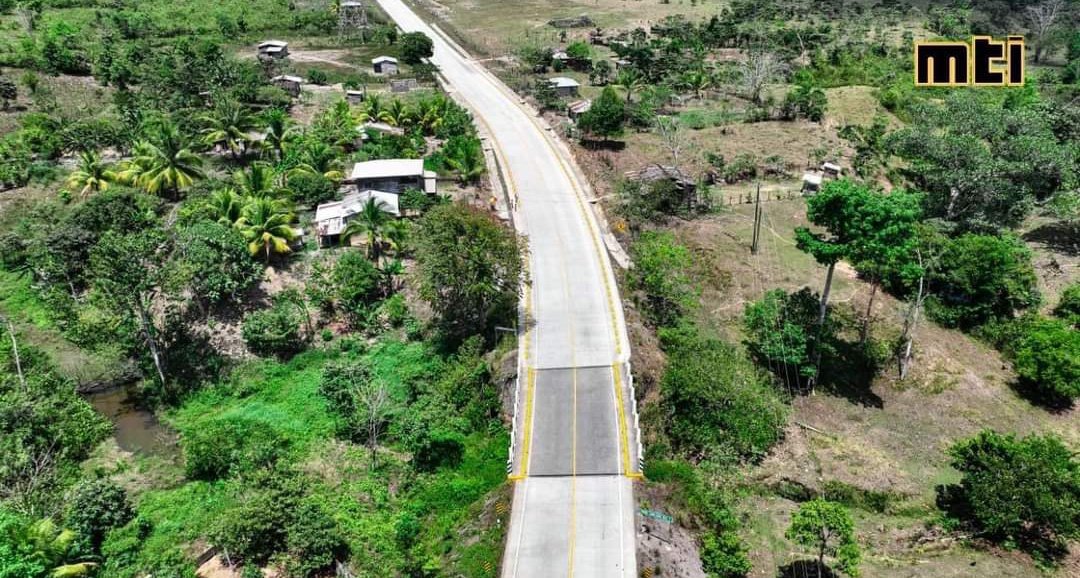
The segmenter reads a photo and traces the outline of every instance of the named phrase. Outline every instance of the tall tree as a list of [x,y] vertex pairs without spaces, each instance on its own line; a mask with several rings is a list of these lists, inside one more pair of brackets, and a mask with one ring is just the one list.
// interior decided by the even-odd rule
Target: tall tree
[[1029,24],[1029,28],[1034,37],[1035,52],[1034,57],[1035,63],[1039,63],[1046,49],[1051,45],[1054,30],[1068,9],[1065,0],[1046,0],[1040,3],[1026,7],[1025,11]]
[[277,191],[276,175],[272,166],[267,163],[256,161],[246,169],[239,169],[233,173],[233,181],[240,194],[245,197],[257,198],[264,197],[273,198]]
[[854,577],[858,576],[858,567],[861,555],[854,533],[854,522],[849,511],[841,504],[818,498],[801,504],[793,516],[785,536],[799,544],[816,550],[818,570],[817,576],[825,576],[825,559],[827,555],[835,558],[838,568],[847,575]]
[[859,236],[857,213],[859,209],[867,200],[871,194],[868,188],[846,179],[841,179],[830,182],[823,186],[820,192],[807,200],[807,217],[810,222],[825,229],[825,233],[815,233],[805,227],[800,227],[795,230],[797,245],[799,249],[812,255],[818,263],[827,267],[826,278],[819,309],[818,324],[822,324],[825,320],[836,263],[850,255]]
[[212,215],[216,222],[231,227],[236,226],[242,215],[242,211],[244,204],[243,199],[232,187],[226,187],[213,191],[207,201],[207,204]]
[[606,140],[623,134],[625,119],[625,109],[623,104],[612,87],[608,86],[604,88],[599,98],[594,101],[590,109],[581,115],[578,121],[578,126],[586,135],[601,136]]
[[385,228],[392,218],[385,203],[373,197],[368,199],[360,211],[349,220],[341,235],[341,243],[346,244],[355,235],[362,234],[366,235],[366,254],[373,261],[377,261],[381,252],[381,237]]
[[163,122],[155,125],[148,139],[139,141],[134,145],[134,157],[123,164],[120,174],[121,179],[140,187],[152,194],[166,194],[175,199],[183,189],[188,187],[204,176],[201,169],[202,159],[190,149],[189,143],[176,126],[170,122]]
[[292,251],[288,243],[296,239],[296,233],[291,225],[295,215],[281,202],[264,197],[250,198],[242,211],[240,220],[236,224],[248,243],[249,252],[254,256],[262,252],[265,257],[265,262],[269,263],[272,254],[285,254]]
[[285,146],[295,137],[295,128],[294,123],[286,111],[276,107],[270,109],[263,113],[262,120],[266,128],[266,132],[263,141],[270,149],[274,151],[275,159],[279,161],[283,158]]
[[613,84],[626,92],[626,103],[630,105],[633,94],[644,88],[647,84],[647,80],[641,72],[634,68],[623,67],[618,70],[615,80]]
[[247,106],[231,98],[227,98],[216,101],[213,110],[200,116],[200,120],[204,126],[202,133],[207,144],[223,146],[236,158],[240,153],[246,152],[252,137],[248,134],[259,128],[259,119]]

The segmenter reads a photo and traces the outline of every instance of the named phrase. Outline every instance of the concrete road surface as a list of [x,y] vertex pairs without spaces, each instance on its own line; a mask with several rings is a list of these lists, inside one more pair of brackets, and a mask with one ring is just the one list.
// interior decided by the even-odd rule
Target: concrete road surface
[[382,8],[405,31],[422,31],[434,40],[434,61],[454,93],[469,105],[492,144],[507,181],[515,225],[528,238],[530,282],[522,301],[526,331],[521,335],[520,375],[511,478],[515,480],[514,502],[502,570],[503,578],[597,578],[636,577],[632,477],[637,475],[637,447],[628,374],[628,344],[617,288],[597,221],[586,199],[586,186],[564,145],[548,133],[549,129],[514,94],[437,30],[424,22],[399,0],[378,0]]

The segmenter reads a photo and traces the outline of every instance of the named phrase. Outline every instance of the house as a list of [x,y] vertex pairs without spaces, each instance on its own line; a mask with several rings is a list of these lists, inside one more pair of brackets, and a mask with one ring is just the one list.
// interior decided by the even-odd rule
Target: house
[[399,195],[375,190],[361,190],[348,193],[339,201],[320,204],[317,208],[314,220],[314,226],[318,237],[319,245],[323,247],[332,246],[340,242],[341,235],[348,223],[356,214],[360,213],[368,202],[373,199],[382,210],[396,217],[400,217]]
[[821,170],[824,176],[835,179],[840,177],[842,174],[842,167],[834,163],[830,162],[826,162],[821,165]]
[[591,100],[586,99],[582,100],[574,101],[568,104],[567,108],[568,116],[572,121],[576,121],[584,113],[591,109]]
[[394,75],[399,72],[398,60],[396,58],[388,56],[379,56],[371,60],[375,74]]
[[408,78],[410,79],[390,80],[389,85],[391,93],[406,93],[419,87],[418,83],[415,78]]
[[417,189],[429,194],[436,194],[436,173],[424,170],[422,159],[386,159],[355,163],[350,176],[343,181],[347,184],[354,185],[360,190],[366,190],[370,189],[398,194],[402,193],[409,189]]
[[576,80],[566,77],[555,77],[548,79],[548,81],[560,97],[570,97],[577,96],[580,85]]
[[299,96],[301,92],[301,86],[304,80],[300,77],[288,75],[279,75],[271,79],[272,84],[282,89],[290,95],[295,98]]
[[366,91],[358,90],[346,90],[345,94],[348,104],[353,105],[361,104],[366,98]]
[[661,181],[670,181],[678,190],[690,193],[695,193],[697,186],[697,182],[682,170],[673,166],[656,164],[651,164],[638,171],[629,171],[623,174],[629,180],[652,184]]
[[822,175],[814,173],[804,173],[802,180],[802,186],[801,191],[805,194],[811,195],[817,193],[820,189],[823,179]]
[[262,42],[258,46],[258,54],[259,58],[276,59],[282,59],[288,57],[288,43],[283,41],[275,40],[270,40]]

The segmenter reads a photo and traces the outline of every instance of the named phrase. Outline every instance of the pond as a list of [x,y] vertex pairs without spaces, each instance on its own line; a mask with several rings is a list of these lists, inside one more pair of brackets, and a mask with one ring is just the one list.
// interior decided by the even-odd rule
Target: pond
[[156,417],[154,413],[139,402],[132,386],[127,387],[119,386],[95,392],[83,394],[88,403],[113,423],[114,429],[113,433],[118,445],[122,450],[145,456],[153,456],[171,459],[178,457],[179,453],[176,433]]

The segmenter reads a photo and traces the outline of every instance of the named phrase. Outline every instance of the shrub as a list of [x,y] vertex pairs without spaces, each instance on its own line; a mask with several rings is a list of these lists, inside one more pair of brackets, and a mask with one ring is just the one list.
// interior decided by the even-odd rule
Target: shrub
[[685,326],[674,330],[665,330],[660,333],[669,359],[661,382],[664,402],[671,415],[668,430],[673,441],[681,448],[694,454],[719,448],[751,460],[761,457],[781,438],[788,414],[787,406],[762,373],[734,347],[718,340],[701,336],[695,328]]
[[288,443],[268,422],[249,418],[219,418],[201,424],[197,427],[182,432],[181,443],[185,459],[185,475],[190,479],[212,480],[225,478],[274,464],[287,451]]
[[308,81],[313,84],[318,85],[327,85],[329,78],[327,72],[316,68],[314,68],[308,71]]
[[107,479],[85,481],[74,488],[68,500],[67,506],[66,527],[79,534],[79,550],[88,555],[96,555],[100,553],[102,545],[108,532],[126,524],[135,516],[124,489]]
[[952,466],[962,473],[959,485],[939,489],[939,503],[947,507],[951,515],[965,519],[990,539],[1016,543],[1034,552],[1052,552],[1059,549],[1066,541],[1080,536],[1080,463],[1060,439],[1052,435],[1021,438],[985,430],[972,438],[959,442],[951,448]]
[[338,259],[333,269],[332,280],[338,303],[343,311],[347,313],[354,324],[365,318],[368,311],[378,300],[380,283],[382,279],[381,273],[373,264],[358,251],[348,251]]
[[1080,283],[1074,283],[1063,292],[1057,306],[1053,309],[1053,314],[1074,326],[1075,328],[1080,329]]
[[251,287],[260,277],[263,268],[251,258],[243,237],[235,228],[209,221],[201,221],[178,231],[176,273],[181,276],[195,297],[214,303],[227,299],[235,299],[239,293]]
[[407,64],[414,65],[420,64],[422,60],[433,56],[433,41],[422,32],[409,32],[401,35],[400,40],[402,61]]
[[292,200],[310,207],[333,200],[337,193],[337,189],[333,181],[320,174],[300,173],[289,178],[288,186],[292,194]]
[[741,153],[723,167],[721,174],[723,180],[729,184],[751,179],[755,178],[758,174],[757,159],[753,153]]
[[1041,319],[1026,326],[1026,330],[1013,347],[1015,352],[1015,367],[1020,379],[1021,386],[1030,391],[1036,398],[1045,400],[1052,405],[1068,405],[1080,397],[1080,331],[1057,319]]
[[672,326],[692,308],[695,302],[695,293],[686,272],[691,263],[691,256],[686,247],[678,243],[672,233],[644,232],[633,244],[631,250],[635,265],[628,280],[631,289],[640,293],[639,302],[646,316],[658,326]]
[[820,347],[823,358],[830,351],[829,346],[836,331],[835,325],[829,317],[819,332],[817,325],[820,298],[806,287],[797,292],[790,294],[778,289],[767,292],[762,299],[746,306],[744,317],[748,349],[756,360],[786,382],[793,376],[799,381],[815,377],[816,367],[812,358],[815,346]]
[[300,332],[300,319],[293,306],[283,303],[276,303],[271,308],[252,312],[245,316],[242,327],[242,336],[249,349],[257,355],[287,357],[302,350],[304,345]]
[[346,555],[348,550],[335,520],[319,505],[306,500],[297,509],[291,522],[286,529],[287,536],[285,543],[289,558],[287,565],[289,575],[307,578],[331,567],[335,561]]
[[710,578],[740,578],[745,576],[751,571],[752,567],[747,555],[748,550],[734,531],[724,531],[715,533],[707,532],[701,537],[701,560],[703,568]]

